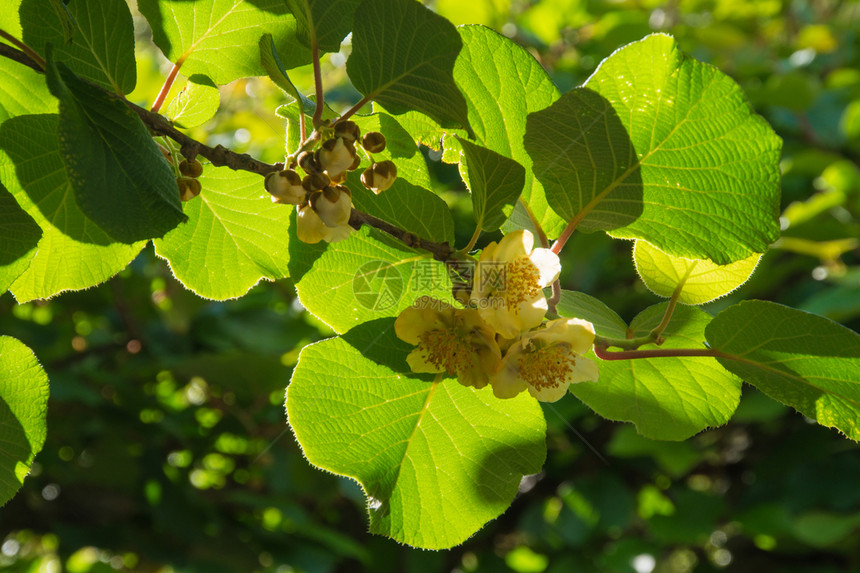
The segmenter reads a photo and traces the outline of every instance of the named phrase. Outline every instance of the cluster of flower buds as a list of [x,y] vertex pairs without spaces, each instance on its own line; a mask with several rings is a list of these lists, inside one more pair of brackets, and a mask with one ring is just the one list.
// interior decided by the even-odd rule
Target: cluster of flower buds
[[198,196],[202,189],[201,184],[197,178],[202,174],[203,168],[201,163],[196,159],[183,159],[179,164],[179,168],[180,176],[176,177],[181,201],[186,202]]
[[[351,121],[340,121],[330,129],[331,137],[327,139],[314,151],[305,151],[299,154],[292,165],[282,171],[269,173],[264,181],[266,189],[275,203],[297,205],[297,234],[300,240],[309,243],[340,241],[350,236],[352,229],[348,224],[352,207],[351,194],[345,183],[348,171],[355,171],[361,165],[361,159],[356,150],[356,142],[369,153],[377,153],[385,149],[385,137],[379,132],[367,132],[362,139],[359,126]],[[361,179],[366,187],[378,193],[390,187],[396,176],[396,168],[390,160],[375,163],[362,174]],[[302,177],[296,169],[300,169],[306,174]]]
[[513,398],[525,390],[540,401],[554,402],[565,395],[570,384],[598,380],[599,372],[595,363],[584,356],[593,346],[595,334],[592,323],[574,318],[563,318],[544,322],[548,306],[543,290],[557,278],[560,272],[559,258],[549,249],[533,248],[533,236],[528,231],[516,231],[507,235],[498,243],[492,243],[483,250],[469,285],[455,296],[467,308],[458,308],[430,297],[423,297],[401,313],[394,325],[397,337],[417,347],[406,357],[410,368],[417,373],[443,373],[457,377],[461,384],[478,388],[490,385],[497,398]]

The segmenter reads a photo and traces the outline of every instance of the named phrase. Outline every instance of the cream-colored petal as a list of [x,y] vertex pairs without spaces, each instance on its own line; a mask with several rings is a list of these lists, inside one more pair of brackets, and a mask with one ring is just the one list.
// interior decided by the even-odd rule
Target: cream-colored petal
[[510,312],[503,308],[492,308],[492,304],[490,308],[483,308],[479,307],[479,313],[486,323],[497,333],[506,338],[514,338],[518,337],[521,331],[520,326],[520,320]]
[[502,238],[494,252],[493,257],[493,261],[511,261],[521,256],[527,256],[531,253],[534,242],[534,237],[529,231],[519,230],[508,234]]
[[556,386],[550,386],[537,389],[529,385],[528,388],[530,394],[541,402],[555,402],[562,398],[567,392],[569,383],[563,383]]
[[435,330],[443,327],[442,323],[437,314],[415,307],[410,307],[401,312],[395,322],[394,326],[397,337],[406,342],[413,345],[418,345],[420,341],[420,335],[429,330]]
[[546,298],[541,294],[530,301],[526,301],[520,304],[518,308],[518,327],[521,332],[527,331],[540,325],[548,309],[548,304]]
[[597,381],[599,378],[599,370],[597,364],[590,359],[582,356],[576,356],[576,365],[569,377],[570,383],[576,383],[592,381]]
[[407,363],[412,371],[416,373],[437,373],[443,370],[435,366],[427,360],[428,356],[426,350],[420,347],[413,350],[407,357]]
[[528,384],[520,378],[517,371],[506,365],[505,364],[490,380],[494,394],[497,398],[504,399],[512,398],[528,388]]
[[540,287],[544,288],[548,286],[557,279],[561,271],[561,264],[558,256],[549,249],[539,248],[533,250],[529,258],[538,270],[540,274]]
[[546,324],[545,328],[529,333],[529,337],[543,340],[549,343],[567,343],[576,354],[584,354],[590,349],[594,341],[594,328],[592,323],[581,319],[571,318],[563,318],[550,321]]

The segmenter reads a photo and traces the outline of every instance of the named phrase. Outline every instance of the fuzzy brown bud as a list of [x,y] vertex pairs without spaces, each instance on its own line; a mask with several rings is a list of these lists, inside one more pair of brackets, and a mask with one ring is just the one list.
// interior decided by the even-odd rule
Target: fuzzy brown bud
[[346,171],[348,167],[352,165],[356,156],[355,148],[353,144],[339,137],[325,142],[317,152],[317,160],[319,165],[328,173],[330,177],[335,178]]
[[273,202],[277,203],[297,205],[305,201],[306,191],[302,185],[302,179],[300,175],[293,170],[288,169],[267,174],[265,180],[265,188],[271,194]]
[[331,183],[329,176],[324,173],[314,173],[304,177],[302,181],[302,185],[306,191],[312,192],[321,190]]
[[200,176],[203,171],[203,166],[197,159],[183,159],[179,165],[179,171],[184,176],[195,178]]
[[177,177],[177,183],[181,201],[185,202],[190,200],[199,195],[202,189],[202,185],[196,178],[185,176]]
[[348,120],[339,122],[334,126],[334,131],[335,137],[340,137],[352,143],[356,142],[360,137],[360,128],[353,122]]
[[372,190],[376,195],[391,187],[395,180],[397,175],[397,170],[395,164],[389,160],[375,163],[364,171],[361,176],[362,184],[368,189]]
[[308,174],[317,173],[321,170],[316,160],[314,153],[306,151],[299,154],[297,158],[298,165]]
[[379,132],[367,132],[363,137],[361,141],[362,147],[369,153],[378,153],[383,151],[386,146],[386,140],[383,134]]

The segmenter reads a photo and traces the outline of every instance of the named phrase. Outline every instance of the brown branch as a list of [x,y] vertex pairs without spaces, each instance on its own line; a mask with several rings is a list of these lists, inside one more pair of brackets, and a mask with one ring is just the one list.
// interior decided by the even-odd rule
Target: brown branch
[[[246,154],[239,154],[220,145],[213,148],[186,135],[175,128],[171,124],[164,116],[154,113],[110,92],[105,91],[125,104],[137,114],[153,135],[167,137],[180,144],[182,156],[193,158],[199,155],[207,159],[215,166],[225,166],[235,170],[249,171],[264,176],[270,172],[284,170],[283,163],[269,164],[258,160]],[[426,240],[374,216],[353,209],[349,222],[352,227],[358,229],[364,224],[376,228],[398,239],[408,246],[428,251],[439,261],[448,261],[455,250],[446,242],[442,243]],[[37,63],[25,53],[0,42],[0,55],[42,72]],[[311,139],[319,138],[315,131]]]
[[451,256],[455,251],[447,242],[442,243],[426,240],[374,216],[353,209],[349,221],[349,225],[356,229],[358,229],[365,224],[378,229],[398,239],[407,246],[424,250],[430,252],[436,260],[446,262],[450,260]]

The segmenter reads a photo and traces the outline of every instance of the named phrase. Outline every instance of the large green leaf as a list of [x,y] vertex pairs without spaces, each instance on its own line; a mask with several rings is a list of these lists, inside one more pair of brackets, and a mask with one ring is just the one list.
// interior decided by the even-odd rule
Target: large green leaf
[[515,161],[488,149],[474,144],[461,138],[459,142],[463,150],[463,158],[460,171],[471,192],[474,216],[478,227],[485,231],[495,231],[503,224],[522,192],[525,182],[525,169]]
[[429,10],[414,0],[364,0],[356,10],[352,41],[353,51],[347,63],[347,72],[357,90],[367,98],[377,102],[391,113],[398,114],[413,110],[425,113],[444,127],[469,127],[465,100],[454,82],[453,73],[454,63],[462,46],[460,38],[452,24]]
[[563,290],[556,308],[559,316],[586,319],[594,325],[596,333],[602,336],[616,338],[626,338],[628,325],[611,309],[598,299],[581,292]]
[[46,418],[49,389],[48,378],[32,351],[20,341],[7,336],[0,336],[0,506],[4,505],[18,491],[29,472],[35,456],[42,448],[46,435]]
[[399,241],[377,230],[364,227],[347,240],[322,246],[303,245],[291,232],[291,275],[295,281],[300,301],[311,312],[338,332],[343,332],[363,322],[374,319],[395,316],[421,296],[427,295],[452,302],[451,284],[444,265],[425,251],[411,249]]
[[[610,419],[635,423],[639,433],[649,438],[664,440],[683,440],[707,428],[725,424],[738,406],[741,393],[741,381],[715,363],[714,359],[707,357],[660,357],[647,359],[599,361],[600,377],[598,382],[571,385],[570,391],[599,414]],[[664,331],[666,342],[658,348],[703,348],[704,331],[711,318],[708,314],[694,307],[680,306],[675,309],[669,327]],[[645,336],[660,323],[666,307],[664,303],[647,308],[633,320],[630,326],[632,337]],[[617,332],[605,333],[596,319],[594,323],[599,335],[617,336]],[[657,345],[644,345],[641,350],[657,348]],[[589,316],[578,316],[589,320]]]
[[12,117],[33,113],[57,113],[57,101],[48,90],[45,82],[44,75],[18,63],[5,58],[0,58],[0,76],[3,80],[0,84],[0,124]]
[[127,243],[161,236],[185,219],[180,206],[179,194],[174,174],[139,117],[123,103],[77,77],[62,62],[54,65],[49,54],[47,75],[48,85],[54,95],[60,99],[59,141],[61,154],[79,207],[87,216],[116,240]]
[[745,301],[727,308],[716,316],[705,332],[709,345],[723,355],[717,359],[726,368],[775,399],[828,427],[835,427],[853,440],[860,440],[860,335],[844,326],[825,318],[766,301]]
[[265,71],[260,61],[258,40],[266,33],[272,34],[278,51],[284,58],[283,63],[287,69],[310,62],[310,51],[297,44],[295,19],[289,12],[283,0],[206,0],[184,1],[162,0],[138,0],[138,7],[152,28],[154,42],[171,62],[181,66],[185,75],[201,74],[210,77],[216,84],[223,85],[241,77],[263,75]]
[[42,237],[38,244],[36,254],[26,271],[9,287],[19,302],[49,297],[66,290],[79,290],[99,284],[126,267],[143,247],[143,242],[130,245],[115,242],[81,212],[77,204],[60,154],[57,134],[59,117],[55,114],[17,116],[4,122],[0,127],[0,177],[21,207],[32,217],[42,230]]
[[315,40],[321,52],[335,52],[339,50],[341,42],[352,29],[353,16],[360,0],[285,0],[296,19],[298,27],[298,39],[306,46],[310,48]]
[[[512,41],[483,26],[466,26],[458,29],[464,45],[454,69],[454,77],[466,98],[469,121],[475,132],[477,143],[515,161],[525,168],[525,185],[521,198],[529,207],[535,218],[550,238],[557,238],[566,223],[548,207],[542,183],[533,174],[533,162],[523,144],[527,114],[544,109],[559,98],[558,90],[541,65],[525,50]],[[511,221],[504,226],[506,230],[532,226]],[[454,142],[450,139],[446,139],[446,146]]]
[[74,18],[70,45],[65,42],[66,33],[60,13],[53,9],[49,9],[45,0],[23,0],[20,7],[20,14],[23,27],[23,40],[29,46],[44,55],[48,43],[52,44],[54,58],[65,63],[78,75],[105,87],[121,95],[129,93],[134,89],[136,82],[136,70],[134,52],[134,33],[131,13],[125,0],[71,0],[66,7],[69,14]]
[[690,259],[668,255],[645,241],[637,240],[633,248],[634,261],[637,272],[647,287],[656,294],[663,297],[671,297],[678,286],[683,285],[677,300],[684,304],[704,304],[727,294],[745,283],[753,273],[762,255],[757,253],[745,259],[724,265],[718,265],[706,259]]
[[304,348],[287,393],[288,420],[309,461],[317,467],[359,480],[367,495],[371,531],[416,547],[440,549],[459,544],[510,506],[523,475],[539,472],[545,458],[545,423],[538,403],[525,394],[511,400],[497,400],[489,387],[476,391],[450,379],[434,382],[412,376],[404,361],[410,347],[393,336],[393,318],[364,324],[340,338],[334,338]]
[[0,182],[0,293],[5,292],[11,283],[23,273],[29,265],[34,255],[38,243],[42,235],[42,231],[32,218],[19,206],[15,199],[5,187]]
[[199,126],[205,123],[215,115],[220,105],[220,91],[208,77],[198,75],[188,79],[186,84],[170,103],[165,110],[167,116],[175,126],[186,129]]
[[618,50],[603,63],[582,88],[572,90],[547,109],[528,116],[525,145],[535,162],[535,174],[544,184],[550,205],[565,219],[578,221],[581,231],[604,230],[616,238],[643,238],[671,255],[712,260],[721,265],[764,251],[778,236],[779,177],[778,164],[781,142],[762,118],[755,115],[737,84],[717,69],[681,54],[671,36],[653,35]]
[[206,165],[200,180],[203,190],[198,197],[183,204],[188,221],[154,242],[156,253],[167,260],[175,276],[188,288],[202,297],[220,300],[241,296],[262,279],[274,280],[288,276],[290,216],[293,210],[292,206],[273,203],[264,189],[263,180],[259,175]]

